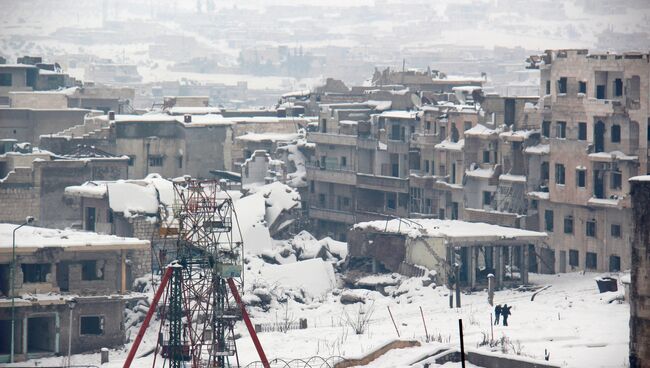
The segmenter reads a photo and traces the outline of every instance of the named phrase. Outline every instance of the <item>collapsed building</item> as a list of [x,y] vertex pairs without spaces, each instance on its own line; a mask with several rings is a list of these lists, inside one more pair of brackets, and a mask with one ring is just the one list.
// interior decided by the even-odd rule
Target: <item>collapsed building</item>
[[[0,224],[0,321],[0,362],[8,362],[11,354],[11,331],[14,330],[14,361],[19,361],[62,354],[68,351],[68,341],[72,353],[95,351],[105,347],[117,347],[125,342],[125,331],[123,326],[125,302],[131,297],[129,293],[135,279],[144,275],[150,270],[150,248],[149,241],[68,230],[65,231],[27,226],[20,228],[16,234],[16,258],[14,279],[10,278],[12,255],[12,234],[17,225]],[[15,307],[14,329],[12,329],[12,303]]]
[[[348,238],[350,257],[350,264],[364,264],[363,260],[369,260],[370,267],[365,271],[380,272],[397,272],[409,276],[422,276],[433,270],[438,284],[447,284],[457,271],[459,284],[471,288],[487,286],[489,273],[494,275],[497,288],[514,284],[527,283],[531,263],[536,263],[535,246],[543,246],[547,234],[526,230],[517,229],[482,223],[473,223],[455,220],[419,219],[394,219],[358,223],[350,231]],[[455,270],[457,264],[459,269]]]
[[18,144],[13,140],[4,140],[0,157],[0,222],[21,223],[27,215],[36,217],[42,226],[61,228],[67,227],[78,218],[79,203],[63,196],[66,186],[74,185],[87,180],[116,180],[126,177],[128,169],[128,157],[113,155],[93,147],[79,146],[63,155],[57,155],[45,150],[34,149],[28,144]]

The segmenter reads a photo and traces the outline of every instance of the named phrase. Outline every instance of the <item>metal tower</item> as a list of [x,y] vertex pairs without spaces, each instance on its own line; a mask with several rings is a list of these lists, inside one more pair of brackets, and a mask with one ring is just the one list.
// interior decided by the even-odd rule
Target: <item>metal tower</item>
[[[239,295],[243,287],[243,244],[232,199],[217,181],[203,181],[187,178],[173,184],[175,199],[173,207],[173,219],[164,218],[160,232],[161,236],[176,239],[174,253],[176,259],[166,270],[149,313],[152,314],[160,297],[165,294],[160,310],[161,327],[156,351],[162,356],[162,364],[154,358],[154,366],[177,368],[188,366],[195,368],[217,368],[239,366],[239,358],[235,342],[234,329],[235,323],[243,318],[262,361],[268,363]],[[142,336],[151,318],[148,313],[124,366],[130,366]]]

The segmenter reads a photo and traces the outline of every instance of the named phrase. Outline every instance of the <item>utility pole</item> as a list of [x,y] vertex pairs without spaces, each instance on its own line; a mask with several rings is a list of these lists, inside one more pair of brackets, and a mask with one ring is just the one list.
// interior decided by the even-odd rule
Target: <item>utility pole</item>
[[30,224],[34,221],[34,217],[28,216],[25,222],[17,227],[13,230],[12,239],[12,260],[10,272],[11,284],[11,339],[10,358],[10,362],[13,363],[15,362],[15,279],[16,269],[15,271],[16,263],[16,231],[25,225]]

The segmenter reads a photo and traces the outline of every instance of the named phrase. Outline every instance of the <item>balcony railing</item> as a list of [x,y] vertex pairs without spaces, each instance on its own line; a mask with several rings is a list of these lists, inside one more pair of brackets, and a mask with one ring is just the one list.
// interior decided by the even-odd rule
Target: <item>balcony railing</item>
[[385,176],[380,176],[364,174],[359,173],[357,176],[357,186],[363,188],[384,191],[395,191],[399,192],[408,193],[408,178],[404,178]]
[[350,185],[356,185],[356,172],[352,168],[347,166],[343,167],[339,165],[330,164],[322,167],[317,163],[306,163],[307,172],[307,176],[310,180],[334,183]]
[[351,224],[355,224],[355,216],[353,211],[345,211],[327,208],[312,205],[309,209],[309,216],[312,218],[337,222],[341,222]]
[[319,144],[335,145],[356,146],[357,144],[357,136],[351,135],[335,134],[314,132],[310,132],[307,137],[307,141]]

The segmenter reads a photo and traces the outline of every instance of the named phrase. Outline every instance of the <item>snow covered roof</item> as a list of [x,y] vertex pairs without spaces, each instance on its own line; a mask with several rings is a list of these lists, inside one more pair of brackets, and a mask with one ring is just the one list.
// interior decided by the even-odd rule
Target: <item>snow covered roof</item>
[[524,152],[529,154],[542,155],[549,154],[550,150],[550,145],[548,144],[541,144],[537,145],[528,147],[525,148]]
[[526,176],[522,175],[521,175],[504,174],[499,176],[499,180],[503,181],[514,182],[525,183],[526,181]]
[[623,161],[633,161],[638,160],[638,156],[629,156],[624,153],[620,151],[614,151],[610,152],[604,152],[592,153],[587,156],[593,161],[604,161],[611,162],[620,160]]
[[495,129],[491,129],[481,124],[478,124],[473,127],[467,130],[463,133],[466,136],[487,137],[496,136],[499,132],[501,130]]
[[[16,232],[16,247],[18,251],[32,251],[39,248],[54,247],[60,247],[67,248],[71,250],[92,250],[93,247],[113,247],[117,249],[140,248],[149,248],[149,241],[132,238],[128,238],[111,235],[104,235],[91,232],[85,232],[68,229],[64,230],[25,226]],[[13,224],[0,223],[0,253],[12,252],[12,234],[17,225]]]
[[646,182],[650,181],[650,175],[644,175],[640,176],[635,176],[630,178],[629,181],[638,182]]
[[464,146],[464,139],[462,139],[457,142],[450,142],[452,141],[446,139],[440,143],[436,144],[434,148],[443,150],[458,151],[462,151],[462,150]]
[[465,172],[466,176],[471,177],[486,179],[492,178],[494,175],[494,169],[492,168],[479,168],[472,170],[468,170]]
[[406,221],[399,219],[395,219],[387,221],[379,220],[375,221],[365,222],[354,225],[353,229],[368,230],[379,232],[396,233],[406,235],[412,238],[425,237],[432,237],[443,238],[449,242],[486,242],[504,240],[516,240],[527,241],[542,240],[548,237],[546,233],[506,227],[484,223],[478,223],[455,220],[423,219],[410,219]]
[[236,137],[236,140],[244,141],[249,142],[256,142],[269,141],[273,142],[280,141],[291,141],[300,137],[300,133],[282,133],[268,132],[266,133],[248,133],[244,135]]
[[538,199],[547,200],[551,197],[550,196],[548,192],[534,191],[530,192],[528,192],[527,195],[532,198]]
[[499,134],[499,137],[509,141],[523,141],[529,138],[532,134],[539,133],[539,131],[537,130],[516,130],[518,131],[513,131],[503,132]]
[[134,214],[158,214],[158,208],[157,192],[154,186],[143,183],[128,182],[122,181],[107,183],[108,196],[110,208],[115,212],[122,213],[128,217]]
[[179,115],[192,114],[201,115],[210,114],[221,115],[222,109],[218,107],[188,107],[176,106],[168,109],[167,112],[171,115]]
[[417,112],[415,111],[393,110],[390,110],[388,111],[383,111],[379,116],[381,117],[397,119],[415,119]]

